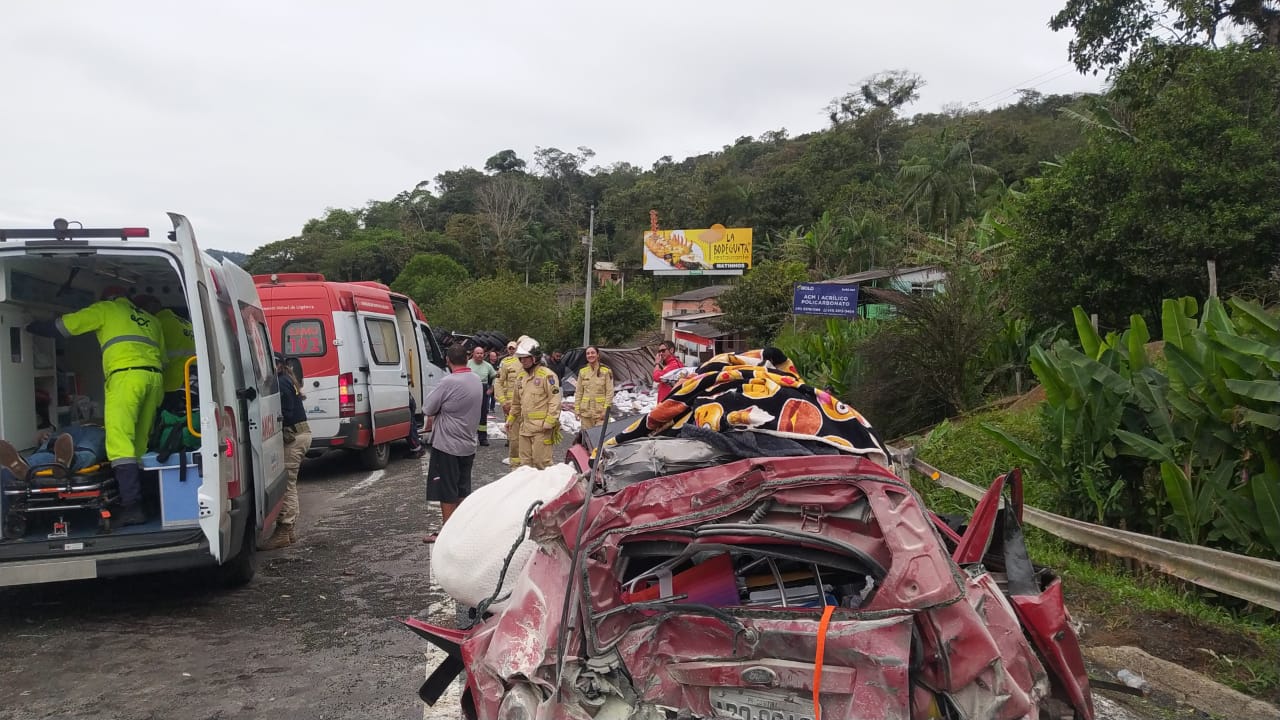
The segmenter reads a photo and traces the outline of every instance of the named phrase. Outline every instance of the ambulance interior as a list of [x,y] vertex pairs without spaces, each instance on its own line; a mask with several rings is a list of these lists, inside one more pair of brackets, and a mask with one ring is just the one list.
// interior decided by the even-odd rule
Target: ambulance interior
[[[6,253],[0,245],[0,340],[5,346],[0,362],[0,438],[9,442],[25,458],[36,448],[41,431],[76,424],[101,425],[105,408],[105,383],[98,340],[93,332],[67,338],[44,338],[26,331],[27,324],[35,320],[51,320],[96,302],[107,288],[121,285],[131,296],[150,295],[182,317],[189,317],[179,275],[171,258],[141,252],[65,254]],[[197,524],[198,507],[186,523],[167,523],[160,470],[143,471],[143,491],[148,520],[145,524],[117,528],[110,522],[116,496],[109,463],[104,458],[97,468],[69,474],[58,468],[46,469],[39,478],[34,467],[28,478],[17,478],[6,469],[0,472],[4,477],[3,510],[0,515],[4,541],[0,546],[0,557],[16,543],[83,538],[106,534],[134,534]],[[190,479],[190,501],[195,503],[199,477],[193,469]]]

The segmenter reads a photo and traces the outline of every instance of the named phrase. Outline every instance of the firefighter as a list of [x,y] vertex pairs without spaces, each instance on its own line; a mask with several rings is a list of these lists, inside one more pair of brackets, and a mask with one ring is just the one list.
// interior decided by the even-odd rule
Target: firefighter
[[599,362],[599,349],[594,346],[588,346],[585,351],[587,363],[578,373],[574,411],[581,423],[582,430],[589,429],[601,425],[607,412],[613,401],[613,376],[611,370]]
[[[521,370],[519,360],[514,354],[519,341],[512,341],[507,344],[507,354],[499,363],[496,385],[497,400],[501,407],[508,425],[518,427],[511,412],[516,377]],[[509,464],[513,468],[520,465],[518,434],[514,438],[508,433]],[[523,335],[521,339],[526,339]]]
[[166,354],[163,331],[157,318],[138,307],[128,298],[125,288],[115,286],[105,289],[100,301],[51,321],[46,320],[31,322],[26,329],[33,334],[51,337],[68,337],[94,331],[102,352],[102,366],[105,379],[105,414],[106,454],[113,468],[122,507],[118,520],[121,525],[140,524],[147,521],[142,506],[140,459],[147,451],[148,440],[154,418],[163,398],[163,372]]
[[196,348],[192,323],[168,308],[163,308],[158,300],[151,295],[135,297],[134,304],[158,318],[163,334],[167,353],[164,375],[164,407],[172,412],[186,414],[185,390],[187,361],[196,354]]
[[519,446],[519,461],[521,465],[531,465],[538,469],[544,469],[552,463],[552,450],[560,438],[559,426],[560,396],[559,381],[554,372],[541,364],[541,351],[535,339],[525,337],[521,340],[514,352],[520,363],[522,370],[517,376],[512,403],[512,415],[518,419],[508,425],[509,438],[513,433],[518,434]]

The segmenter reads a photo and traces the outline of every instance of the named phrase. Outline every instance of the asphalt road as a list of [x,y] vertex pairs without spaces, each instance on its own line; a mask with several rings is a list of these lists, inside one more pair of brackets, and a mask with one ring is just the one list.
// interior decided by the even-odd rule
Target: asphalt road
[[[428,570],[429,547],[421,542],[422,533],[439,525],[438,511],[427,506],[422,485],[427,462],[398,457],[383,471],[365,472],[349,457],[336,453],[306,463],[302,472],[300,542],[289,548],[259,555],[258,575],[248,587],[234,591],[212,589],[195,574],[175,573],[111,580],[87,581],[0,591],[0,718],[259,718],[313,720],[320,718],[421,719],[425,708],[415,694],[426,672],[428,645],[395,621],[404,616],[431,617],[449,624],[455,617],[455,604],[431,586]],[[478,453],[474,480],[485,483],[506,473],[504,444],[499,441]]]
[[[0,718],[79,718],[176,720],[213,718],[447,720],[459,717],[454,693],[431,709],[420,703],[415,692],[441,654],[397,623],[397,618],[416,616],[448,625],[456,621],[456,605],[431,585],[428,569],[429,547],[421,542],[422,533],[438,527],[439,513],[425,502],[422,482],[427,462],[398,457],[385,471],[365,472],[349,457],[336,453],[304,465],[301,495],[300,543],[284,550],[259,554],[258,576],[248,587],[234,591],[212,589],[196,575],[178,573],[0,590]],[[475,468],[477,485],[505,475],[503,441],[479,451]],[[1148,712],[1130,712],[1099,696],[1099,716],[1111,720],[1141,720]]]

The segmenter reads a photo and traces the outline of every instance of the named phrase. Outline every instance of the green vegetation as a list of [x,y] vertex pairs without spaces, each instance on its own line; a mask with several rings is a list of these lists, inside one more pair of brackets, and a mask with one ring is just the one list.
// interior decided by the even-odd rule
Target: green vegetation
[[1045,436],[1037,447],[993,425],[987,428],[1008,450],[1057,488],[1057,511],[1079,518],[1262,557],[1280,557],[1280,468],[1275,450],[1280,442],[1280,350],[1280,317],[1248,301],[1232,300],[1230,314],[1217,298],[1210,298],[1198,322],[1194,299],[1166,300],[1163,308],[1164,368],[1153,367],[1146,352],[1150,335],[1140,315],[1133,316],[1129,330],[1100,337],[1080,307],[1075,312],[1081,350],[1061,340],[1048,351],[1032,349],[1032,366],[1047,395],[1042,417]]
[[[654,309],[654,300],[648,295],[634,290],[624,294],[619,286],[611,285],[600,289],[592,295],[592,309],[591,343],[607,346],[618,346],[640,333],[653,327],[658,321],[658,314]],[[569,312],[568,328],[569,336],[562,346],[572,346],[581,341],[585,320],[584,313],[585,301],[575,301]]]
[[[982,428],[986,424],[997,426],[1006,433],[1031,446],[1038,446],[1042,441],[1044,431],[1039,419],[1039,409],[1033,406],[1028,408],[983,411],[952,421],[944,421],[929,432],[917,446],[918,455],[922,460],[953,475],[985,487],[999,475],[1023,464],[1017,456]],[[940,512],[969,514],[973,510],[974,502],[962,495],[924,479],[913,484],[926,498],[930,507]],[[1025,471],[1024,482],[1027,503],[1035,507],[1053,508],[1057,500],[1056,492],[1047,482],[1032,471]]]
[[470,275],[464,267],[449,257],[433,253],[423,253],[413,257],[390,285],[392,289],[409,295],[423,305],[428,307],[448,298],[458,289],[460,285],[470,279]]
[[[930,232],[948,241],[1008,196],[1006,189],[1042,172],[1038,161],[1076,148],[1084,135],[1079,125],[1057,111],[1081,102],[1074,96],[1043,96],[1030,90],[1009,107],[955,114],[904,115],[923,79],[894,71],[865,79],[853,94],[834,100],[830,127],[792,137],[785,129],[740,138],[720,149],[678,161],[664,156],[647,168],[625,163],[596,167],[591,149],[539,148],[528,162],[509,149],[493,154],[480,170],[467,167],[446,171],[388,199],[374,200],[359,208],[332,208],[304,225],[298,235],[263,245],[244,262],[251,272],[319,271],[334,279],[395,281],[415,256],[429,254],[450,258],[477,280],[508,274],[526,283],[581,285],[586,262],[587,207],[596,206],[595,259],[612,261],[634,273],[642,259],[641,235],[649,226],[649,210],[657,210],[663,228],[707,227],[714,223],[754,228],[756,267],[743,281],[794,261],[805,269],[786,277],[827,277],[917,260],[914,248],[928,244]],[[768,318],[760,327],[747,327],[761,343],[771,338],[789,314],[788,292],[751,318]],[[672,293],[706,284],[705,277],[654,283]]]
[[1280,261],[1280,180],[1280,87],[1272,80],[1280,74],[1280,54],[1234,46],[1219,50],[1183,48],[1152,49],[1121,71],[1109,96],[1096,100],[1082,118],[1090,126],[1085,143],[1029,189],[1014,225],[1015,265],[1023,270],[1013,279],[1019,307],[1040,321],[1058,322],[1071,306],[1081,305],[1098,314],[1102,328],[1116,328],[1135,312],[1154,323],[1162,299],[1191,293],[1202,299],[1208,295],[1207,261],[1215,261],[1219,285],[1224,295],[1260,282]]
[[807,382],[818,387],[826,388],[838,396],[847,397],[867,371],[868,359],[862,348],[881,325],[873,320],[853,322],[830,318],[819,321],[808,319],[794,330],[786,327],[773,342],[802,370]]
[[[1280,626],[1276,626],[1274,613],[1241,609],[1239,604],[1150,572],[1131,573],[1119,564],[1098,559],[1035,528],[1028,528],[1028,544],[1035,563],[1053,568],[1064,579],[1068,603],[1077,619],[1082,619],[1090,626],[1085,639],[1114,632],[1143,635],[1144,627],[1131,627],[1152,614],[1167,614],[1167,621],[1190,629],[1207,628],[1222,636],[1217,650],[1208,637],[1198,643],[1204,650],[1191,649],[1195,662],[1189,663],[1243,692],[1274,701],[1280,698],[1280,675],[1274,660],[1280,653]],[[1038,406],[1016,407],[985,411],[940,424],[916,444],[919,455],[926,462],[980,486],[987,486],[995,477],[1020,463],[1019,457],[985,428],[994,427],[1032,448],[1042,445],[1045,433]],[[968,516],[975,502],[914,472],[911,483],[935,512]],[[1023,473],[1027,504],[1051,510],[1058,505],[1058,489],[1031,470]],[[1158,646],[1152,648],[1156,655],[1165,655]]]

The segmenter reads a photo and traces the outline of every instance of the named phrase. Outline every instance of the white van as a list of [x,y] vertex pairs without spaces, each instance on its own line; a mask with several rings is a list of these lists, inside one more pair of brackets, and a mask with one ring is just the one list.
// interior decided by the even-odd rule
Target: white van
[[[147,523],[120,527],[113,522],[114,488],[109,469],[57,478],[5,478],[0,515],[0,586],[39,583],[205,566],[228,584],[242,584],[253,578],[256,543],[270,535],[282,505],[285,481],[281,408],[267,323],[251,276],[236,265],[201,252],[187,218],[170,213],[173,229],[166,239],[151,238],[147,228],[100,229],[72,227],[58,219],[53,229],[0,230],[0,339],[6,351],[0,357],[0,436],[19,449],[33,449],[40,424],[63,427],[75,421],[76,408],[103,406],[104,384],[99,345],[92,333],[58,340],[34,336],[24,329],[33,320],[48,319],[92,304],[106,287],[123,285],[135,294],[148,294],[191,320],[196,345],[185,419],[192,435],[198,434],[198,450],[162,457],[151,451],[143,459],[144,504],[149,511]],[[41,417],[37,398],[46,399],[47,417]]]

